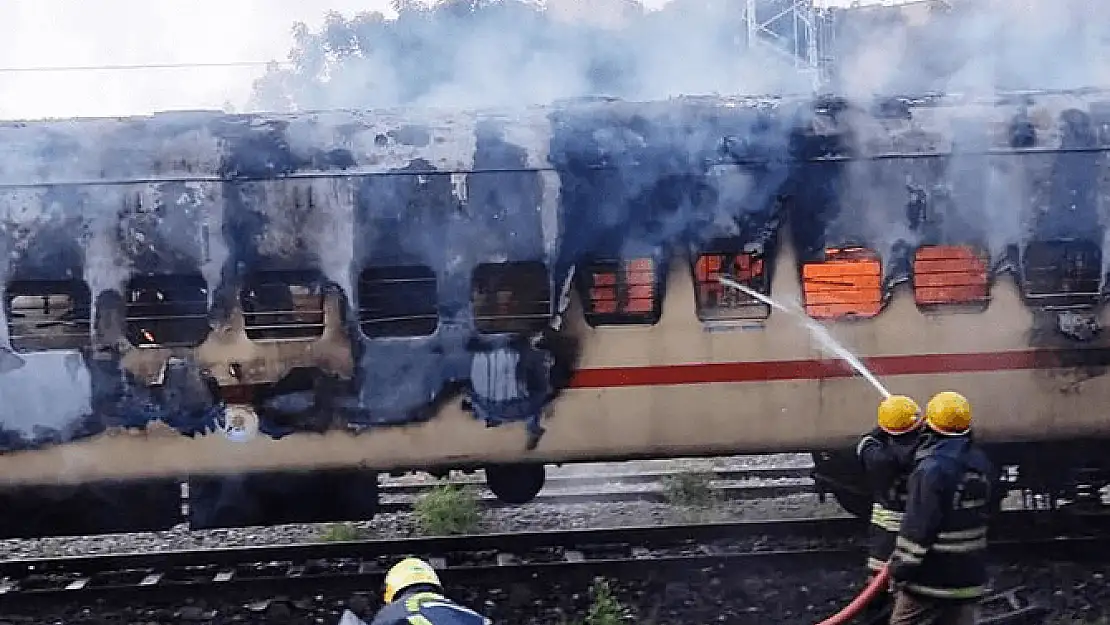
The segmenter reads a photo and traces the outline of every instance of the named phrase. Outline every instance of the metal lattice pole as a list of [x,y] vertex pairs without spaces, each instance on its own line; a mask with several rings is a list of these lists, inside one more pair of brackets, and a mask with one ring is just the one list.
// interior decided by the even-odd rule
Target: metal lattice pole
[[820,54],[818,45],[819,29],[813,0],[746,0],[745,5],[746,40],[749,47],[772,52],[809,77],[814,89],[819,88],[821,77],[819,69]]

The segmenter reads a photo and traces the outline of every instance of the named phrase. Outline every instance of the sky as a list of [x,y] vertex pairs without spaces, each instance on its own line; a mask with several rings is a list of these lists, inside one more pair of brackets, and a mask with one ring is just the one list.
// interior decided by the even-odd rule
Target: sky
[[[0,22],[8,33],[0,41],[0,119],[20,119],[53,117],[130,115],[169,110],[222,108],[226,102],[241,108],[249,95],[252,81],[265,70],[261,67],[205,68],[62,72],[10,72],[10,68],[107,65],[284,61],[291,45],[290,29],[294,20],[317,26],[328,8],[348,15],[370,9],[392,14],[387,0],[115,0],[7,0],[0,3]],[[669,0],[643,0],[647,9],[658,9]],[[820,5],[845,5],[851,0],[817,0]]]

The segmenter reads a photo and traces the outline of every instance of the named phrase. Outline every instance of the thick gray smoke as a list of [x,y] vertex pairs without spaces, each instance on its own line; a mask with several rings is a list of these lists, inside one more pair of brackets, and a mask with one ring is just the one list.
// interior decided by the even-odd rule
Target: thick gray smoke
[[[296,68],[271,72],[257,84],[253,106],[266,109],[364,108],[415,105],[456,108],[545,104],[560,98],[605,95],[634,99],[659,99],[681,94],[804,92],[812,88],[809,80],[795,69],[789,54],[765,45],[745,51],[744,3],[733,0],[676,0],[660,11],[647,11],[635,0],[598,0],[590,3],[560,2],[547,7],[518,0],[447,0],[431,9],[417,3],[401,3],[398,19],[388,19],[378,13],[362,14],[349,19],[330,13],[319,32],[311,32],[301,23],[294,28],[295,46],[289,57]],[[772,26],[785,37],[793,37],[794,23],[787,15]],[[776,12],[773,3],[764,3],[768,19]]]
[[[805,48],[806,33],[789,13],[769,25],[776,35],[747,43],[744,0],[676,0],[659,11],[646,11],[634,0],[601,0],[591,3],[550,2],[546,5],[518,0],[445,0],[430,7],[413,1],[399,1],[397,20],[369,13],[349,19],[332,13],[318,33],[297,25],[292,70],[273,71],[256,84],[254,106],[271,110],[421,106],[459,108],[545,104],[561,98],[606,95],[641,101],[693,94],[795,94],[811,92],[812,82],[785,50]],[[987,98],[1000,91],[1101,87],[1110,83],[1110,5],[1096,0],[923,0],[902,5],[819,11],[815,36],[827,63],[823,88],[867,107],[873,97],[931,93],[954,93]],[[937,185],[948,186],[949,205],[962,217],[949,219],[950,227],[970,225],[996,258],[1028,236],[1039,183],[1049,181],[1051,158],[985,159],[969,155],[932,169],[917,161],[856,163],[844,175],[846,219],[863,226],[885,257],[896,245],[917,245],[902,208],[914,194],[929,194]],[[860,154],[944,151],[962,153],[1007,146],[991,136],[1007,113],[990,105],[976,108],[962,102],[930,111],[901,129],[886,122],[857,125],[851,149]],[[788,3],[772,0],[757,3],[761,21],[779,12]],[[1069,103],[1057,102],[1044,120],[1034,120],[1043,133]]]
[[[634,0],[599,0],[589,3],[548,2],[549,6],[518,0],[445,0],[430,8],[416,1],[398,2],[399,18],[389,19],[377,12],[347,18],[333,12],[316,33],[299,24],[294,28],[293,70],[274,70],[256,85],[254,107],[269,109],[359,108],[410,105],[459,107],[536,105],[567,97],[609,95],[632,99],[656,99],[685,94],[754,94],[807,92],[811,85],[784,50],[804,47],[804,34],[788,13],[769,25],[776,35],[747,46],[744,0],[676,0],[659,11],[646,11]],[[852,97],[930,92],[988,92],[1019,89],[1057,89],[1104,85],[1110,76],[1110,6],[1097,0],[923,0],[905,6],[819,11],[817,26],[836,92]],[[774,16],[786,2],[757,2],[761,20]],[[766,43],[777,36],[779,47]]]
[[853,97],[930,92],[987,94],[997,91],[1076,88],[1106,86],[1110,79],[1110,5],[1096,0],[927,0],[897,9],[881,7],[842,13],[833,52],[837,57],[838,91]]
[[[1049,213],[1053,185],[1081,184],[1063,181],[1054,156],[982,157],[983,151],[1011,149],[1010,124],[1023,105],[1014,100],[1002,108],[995,107],[995,94],[1002,92],[1110,87],[1110,5],[1092,0],[933,0],[895,8],[877,7],[839,12],[828,49],[834,58],[829,89],[860,103],[877,96],[936,94],[956,94],[949,106],[915,108],[912,123],[886,122],[872,134],[865,124],[855,146],[862,154],[949,151],[958,155],[935,170],[911,160],[905,186],[936,198],[938,182],[945,201],[934,202],[934,209],[954,208],[946,217],[948,235],[955,229],[978,236],[995,260],[1029,239],[1039,215]],[[879,214],[898,213],[902,204],[894,180],[899,176],[888,162],[878,161],[850,166],[852,194],[872,218],[864,222],[882,232],[875,237],[887,245],[899,238],[908,246],[918,242],[899,219],[884,220]],[[1028,119],[1039,136],[1038,145],[1066,148],[1060,115],[1069,108],[1092,112],[1087,102],[1063,96],[1050,101],[1040,100]],[[1094,207],[1103,228],[1110,224],[1110,207],[1100,194]],[[891,145],[890,128],[902,135]],[[1057,214],[1040,221],[1068,219]],[[899,210],[890,211],[892,200]],[[1081,213],[1086,207],[1071,206]]]

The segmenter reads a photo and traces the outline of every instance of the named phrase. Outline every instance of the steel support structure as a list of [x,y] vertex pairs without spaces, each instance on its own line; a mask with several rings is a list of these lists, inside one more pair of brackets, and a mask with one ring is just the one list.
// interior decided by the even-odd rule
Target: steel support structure
[[771,51],[809,78],[815,89],[819,88],[821,81],[817,12],[813,0],[745,0],[745,13],[746,39],[748,47]]

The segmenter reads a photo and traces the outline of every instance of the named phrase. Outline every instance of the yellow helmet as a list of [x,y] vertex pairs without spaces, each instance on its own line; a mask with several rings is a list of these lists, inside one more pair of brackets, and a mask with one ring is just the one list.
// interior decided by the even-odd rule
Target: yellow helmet
[[919,406],[912,398],[901,395],[892,395],[881,402],[878,407],[878,426],[886,432],[894,435],[906,433],[919,427],[921,423],[921,411]]
[[939,433],[951,435],[959,435],[967,433],[970,429],[972,416],[971,407],[967,399],[960,394],[954,392],[946,391],[936,394],[928,403],[926,409],[926,421],[930,428]]
[[415,585],[425,584],[443,587],[434,569],[426,562],[418,558],[410,557],[402,560],[393,566],[387,573],[385,579],[385,588],[383,596],[385,603],[390,603],[398,592]]

